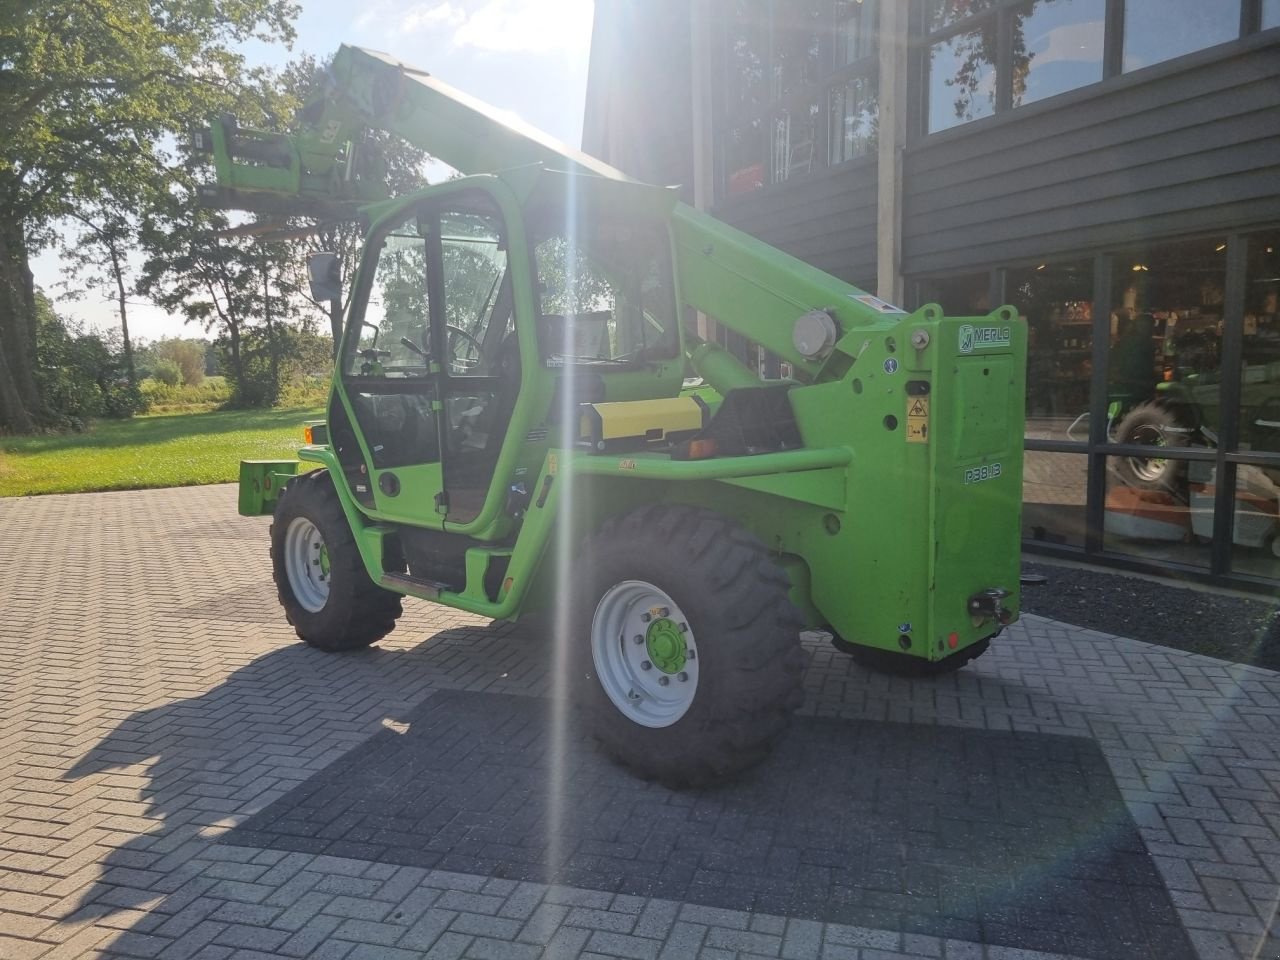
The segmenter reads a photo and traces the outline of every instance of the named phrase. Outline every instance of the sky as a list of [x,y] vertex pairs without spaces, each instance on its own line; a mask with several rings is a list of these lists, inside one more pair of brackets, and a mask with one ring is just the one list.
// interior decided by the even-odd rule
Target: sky
[[[243,48],[250,62],[279,65],[303,51],[324,58],[343,42],[383,51],[501,109],[512,111],[530,124],[575,147],[580,143],[594,0],[362,0],[302,0],[293,50],[256,43]],[[100,330],[119,325],[116,307],[100,290],[89,291],[80,300],[61,300],[59,255],[48,250],[31,263],[37,285],[53,298],[58,312]],[[204,336],[204,332],[134,297],[129,308],[130,333],[136,339],[154,340],[167,336]]]

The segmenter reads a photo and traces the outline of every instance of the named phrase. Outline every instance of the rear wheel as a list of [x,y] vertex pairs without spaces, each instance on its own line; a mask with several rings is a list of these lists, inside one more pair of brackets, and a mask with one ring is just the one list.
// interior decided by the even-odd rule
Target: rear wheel
[[368,576],[330,476],[323,469],[292,479],[280,496],[271,527],[271,558],[279,599],[300,640],[325,651],[360,649],[378,641],[391,632],[402,611],[400,596],[377,586]]
[[[1115,442],[1165,448],[1186,446],[1186,432],[1170,409],[1154,403],[1145,403],[1134,408],[1118,423]],[[1127,486],[1142,489],[1175,489],[1184,466],[1183,462],[1164,457],[1121,456],[1114,458],[1115,470]]]
[[789,580],[757,538],[718,514],[689,507],[655,505],[607,521],[585,544],[573,578],[573,634],[584,669],[576,699],[595,737],[610,755],[636,772],[674,786],[709,783],[732,775],[764,759],[802,701],[801,615],[788,598]]
[[940,660],[932,661],[902,653],[851,643],[833,634],[831,642],[835,649],[850,656],[859,665],[877,672],[906,677],[927,677],[944,675],[960,669],[986,652],[994,636],[986,638]]

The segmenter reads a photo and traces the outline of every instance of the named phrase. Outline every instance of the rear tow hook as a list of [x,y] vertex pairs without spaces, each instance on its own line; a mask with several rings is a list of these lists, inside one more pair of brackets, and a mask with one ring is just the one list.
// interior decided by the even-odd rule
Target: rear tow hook
[[1004,606],[1003,601],[1010,596],[1010,590],[994,586],[973,595],[968,600],[968,613],[977,620],[984,620],[993,619],[1002,625],[1006,625],[1012,622],[1014,615],[1013,611]]

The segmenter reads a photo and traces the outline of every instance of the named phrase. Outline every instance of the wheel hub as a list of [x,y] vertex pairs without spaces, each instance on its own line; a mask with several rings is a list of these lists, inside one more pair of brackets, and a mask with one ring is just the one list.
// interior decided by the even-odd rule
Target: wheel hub
[[283,547],[285,572],[290,586],[297,601],[308,612],[317,613],[324,608],[328,600],[330,577],[330,558],[328,550],[318,528],[310,519],[302,516],[293,518],[286,531]]
[[669,675],[677,674],[685,668],[687,660],[687,650],[683,632],[678,624],[667,617],[661,617],[651,622],[647,631],[645,641],[649,657],[655,667]]
[[597,679],[609,699],[621,713],[639,725],[652,728],[668,727],[680,720],[692,706],[697,690],[701,663],[686,615],[664,589],[645,581],[629,580],[615,584],[599,599],[591,627],[592,655]]

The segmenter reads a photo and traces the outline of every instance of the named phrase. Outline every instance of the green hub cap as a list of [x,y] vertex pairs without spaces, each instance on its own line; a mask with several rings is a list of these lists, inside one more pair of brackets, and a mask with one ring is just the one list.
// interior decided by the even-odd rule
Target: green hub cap
[[687,660],[687,652],[684,636],[678,624],[665,616],[651,621],[646,634],[646,647],[652,664],[664,673],[670,675],[677,674],[685,668]]
[[327,545],[322,545],[320,549],[319,562],[321,573],[327,578],[330,573],[330,562]]

